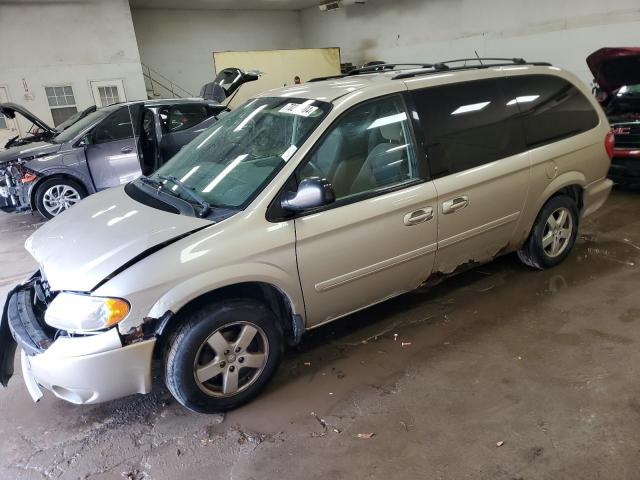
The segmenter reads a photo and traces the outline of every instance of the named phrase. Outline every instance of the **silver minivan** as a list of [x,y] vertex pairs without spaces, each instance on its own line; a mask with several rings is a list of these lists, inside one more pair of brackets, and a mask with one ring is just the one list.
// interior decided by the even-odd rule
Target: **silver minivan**
[[606,178],[613,144],[607,119],[587,89],[574,76],[548,64],[533,64],[517,59],[478,62],[375,66],[340,77],[270,91],[250,100],[205,131],[154,174],[89,197],[40,228],[25,243],[41,268],[9,294],[0,326],[0,380],[5,386],[12,373],[15,344],[20,346],[23,377],[32,397],[38,401],[44,389],[72,403],[89,404],[152,390],[152,365],[160,366],[168,389],[183,406],[202,413],[234,409],[257,395],[275,373],[285,346],[299,342],[304,332],[416,288],[433,278],[452,274],[515,251],[525,264],[540,269],[556,266],[571,253],[581,219],[597,210],[608,197],[613,182]]

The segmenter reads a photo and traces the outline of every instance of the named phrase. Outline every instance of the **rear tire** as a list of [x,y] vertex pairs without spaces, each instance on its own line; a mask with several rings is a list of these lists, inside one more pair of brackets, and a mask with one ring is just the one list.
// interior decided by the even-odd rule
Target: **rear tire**
[[575,242],[577,236],[579,223],[579,212],[574,200],[565,195],[557,195],[548,200],[539,213],[528,238],[524,245],[517,252],[519,259],[528,266],[540,270],[554,267],[563,261],[569,254]]
[[199,310],[184,320],[169,338],[168,347],[165,357],[165,381],[168,389],[180,404],[196,413],[215,413],[237,408],[255,397],[267,384],[278,368],[283,352],[283,334],[280,324],[272,311],[261,303],[246,298],[218,302]]
[[86,190],[79,182],[63,177],[55,177],[43,181],[37,188],[35,195],[35,204],[36,208],[41,215],[47,219],[51,219],[74,205],[87,196]]

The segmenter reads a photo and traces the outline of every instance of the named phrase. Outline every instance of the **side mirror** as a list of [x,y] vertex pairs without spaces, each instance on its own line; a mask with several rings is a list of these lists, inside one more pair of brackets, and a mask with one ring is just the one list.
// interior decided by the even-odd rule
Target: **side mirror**
[[299,212],[313,208],[329,204],[335,202],[335,193],[331,185],[326,179],[318,177],[312,177],[302,180],[296,192],[287,192],[281,202],[282,208],[288,211],[295,212]]
[[90,144],[90,134],[85,134],[76,144],[76,146],[81,147],[85,147]]

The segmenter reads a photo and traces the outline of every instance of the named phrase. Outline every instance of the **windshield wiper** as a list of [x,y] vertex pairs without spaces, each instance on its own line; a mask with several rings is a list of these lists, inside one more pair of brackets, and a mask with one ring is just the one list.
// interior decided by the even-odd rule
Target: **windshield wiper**
[[157,188],[160,189],[164,187],[164,183],[158,180],[148,177],[143,176],[138,178],[139,181],[146,184]]
[[174,176],[156,175],[160,179],[172,183],[180,188],[193,200],[201,206],[201,210],[199,214],[200,217],[204,217],[208,215],[211,210],[211,207],[207,201],[197,193],[193,188],[188,186]]

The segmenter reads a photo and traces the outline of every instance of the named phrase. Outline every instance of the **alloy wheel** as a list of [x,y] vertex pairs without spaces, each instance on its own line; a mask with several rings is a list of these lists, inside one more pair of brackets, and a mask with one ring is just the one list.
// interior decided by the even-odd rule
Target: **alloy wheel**
[[63,211],[69,208],[81,200],[81,195],[76,189],[71,186],[63,184],[57,184],[59,185],[54,185],[47,189],[43,195],[42,202],[45,209],[51,216],[55,216],[59,214]]
[[573,231],[573,222],[571,212],[565,207],[560,207],[552,212],[547,219],[544,229],[542,239],[542,246],[545,252],[549,257],[554,258],[562,254],[569,245]]
[[196,355],[194,365],[194,374],[197,385],[205,394],[216,397],[227,397],[235,395],[247,388],[259,378],[267,363],[269,352],[269,346],[266,334],[260,327],[249,322],[236,322],[221,327],[208,337],[200,347]]

